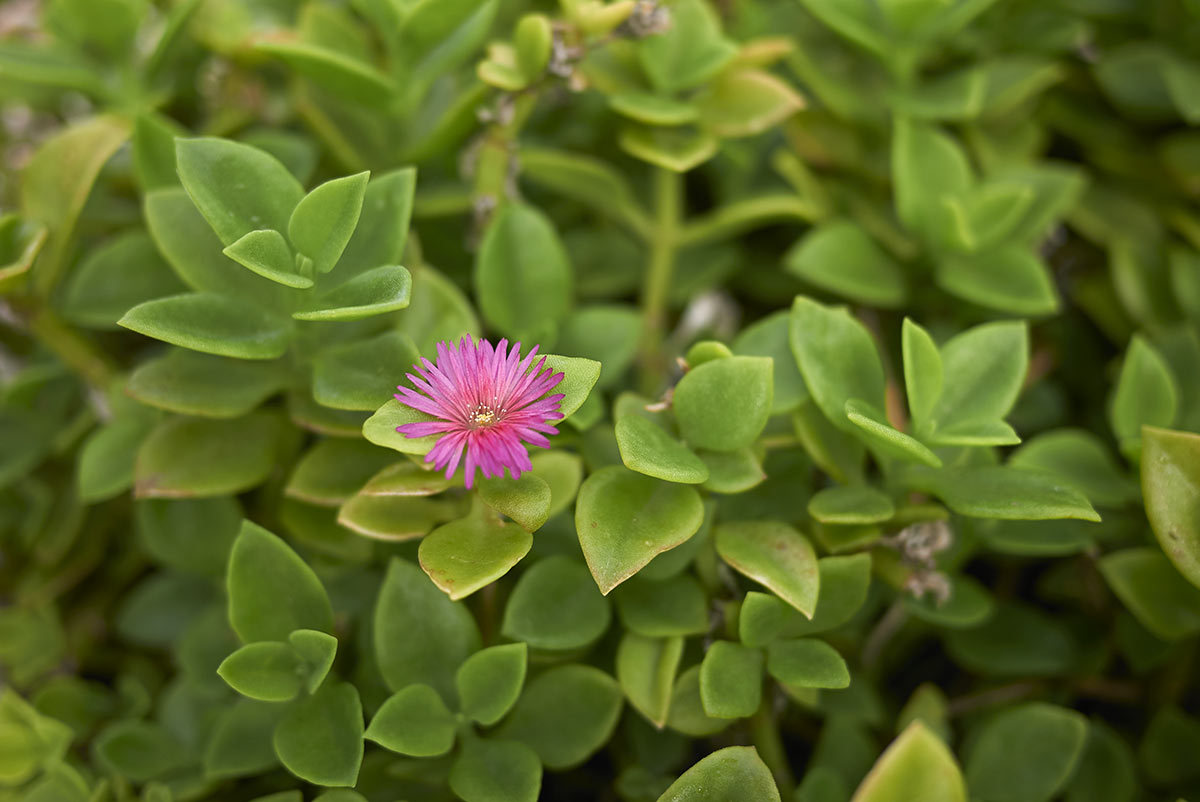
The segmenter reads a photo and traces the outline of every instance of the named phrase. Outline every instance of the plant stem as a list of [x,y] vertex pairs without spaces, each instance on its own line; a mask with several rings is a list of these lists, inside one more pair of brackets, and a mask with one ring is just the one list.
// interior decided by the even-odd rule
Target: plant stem
[[770,770],[779,788],[780,794],[784,799],[790,799],[794,790],[795,782],[779,732],[777,724],[771,712],[771,699],[768,693],[759,708],[750,721],[753,743],[759,755]]
[[668,298],[678,245],[682,200],[682,183],[680,174],[660,166],[654,174],[653,222],[649,237],[649,252],[642,297],[642,342],[640,358],[642,391],[655,396],[659,391],[665,369],[665,356],[662,352]]

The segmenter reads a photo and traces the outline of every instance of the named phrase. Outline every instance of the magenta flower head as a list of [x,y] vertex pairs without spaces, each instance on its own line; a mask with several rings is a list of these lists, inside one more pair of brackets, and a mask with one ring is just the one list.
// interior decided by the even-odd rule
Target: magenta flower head
[[464,456],[465,487],[472,488],[476,466],[487,477],[502,477],[507,468],[514,480],[533,468],[524,443],[548,449],[550,443],[546,436],[559,433],[550,422],[564,417],[559,408],[564,394],[545,395],[563,379],[563,375],[545,367],[545,356],[532,368],[538,349],[535,345],[522,361],[519,341],[509,350],[506,338],[494,347],[486,340],[475,341],[465,335],[459,344],[438,343],[436,364],[422,357],[413,367],[418,375],[406,374],[412,385],[425,394],[399,385],[396,398],[407,406],[436,417],[436,421],[410,423],[397,427],[397,431],[409,438],[443,434],[425,458],[450,479]]

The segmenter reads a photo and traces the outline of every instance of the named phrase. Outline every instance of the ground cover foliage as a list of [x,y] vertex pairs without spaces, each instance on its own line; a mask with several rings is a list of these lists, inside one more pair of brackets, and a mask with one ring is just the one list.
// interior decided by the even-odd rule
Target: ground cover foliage
[[[0,604],[0,799],[35,801],[301,800],[963,802],[1200,800],[1200,128],[1200,4],[1193,0],[713,0],[15,0],[0,8]],[[392,397],[412,363],[467,335],[536,346],[562,380],[559,431],[518,478],[442,476],[423,462],[438,438],[397,432],[429,417]]]

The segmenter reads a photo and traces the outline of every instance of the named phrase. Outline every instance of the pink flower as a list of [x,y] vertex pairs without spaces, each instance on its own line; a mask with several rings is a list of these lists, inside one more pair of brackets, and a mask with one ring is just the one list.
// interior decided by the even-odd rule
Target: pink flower
[[436,417],[437,421],[410,423],[397,427],[397,431],[410,438],[443,434],[425,458],[450,479],[465,454],[465,486],[471,489],[477,466],[485,477],[503,477],[506,467],[514,480],[533,468],[524,443],[548,449],[550,443],[545,435],[559,433],[549,422],[564,417],[559,408],[564,394],[545,395],[563,379],[563,375],[545,367],[545,356],[530,370],[538,349],[537,345],[521,361],[519,341],[509,350],[506,338],[495,347],[485,339],[475,342],[466,335],[459,344],[438,343],[436,365],[423,357],[413,368],[419,376],[405,374],[412,385],[425,395],[400,385],[395,397],[407,406]]

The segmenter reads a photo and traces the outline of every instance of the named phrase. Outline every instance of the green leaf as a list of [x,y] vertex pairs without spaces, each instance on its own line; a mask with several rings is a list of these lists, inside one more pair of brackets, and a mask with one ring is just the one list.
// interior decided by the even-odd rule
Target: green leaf
[[808,504],[808,513],[819,522],[830,524],[866,524],[883,522],[891,518],[895,513],[894,505],[888,495],[874,488],[865,486],[828,487],[813,495]]
[[1151,719],[1138,750],[1138,760],[1145,774],[1159,785],[1167,786],[1194,780],[1198,774],[1194,756],[1200,744],[1200,720],[1186,714],[1173,705],[1164,705]]
[[708,479],[708,469],[703,461],[691,450],[669,435],[653,422],[638,415],[626,415],[617,421],[615,428],[616,437],[622,460],[627,468],[649,476],[667,481],[691,484],[702,483]]
[[206,353],[243,359],[276,359],[286,352],[291,335],[289,322],[250,303],[212,293],[190,293],[147,301],[132,308],[117,321],[119,325],[147,336],[189,349]]
[[631,472],[620,466],[609,466],[591,474],[580,487],[575,516],[580,543],[589,568],[601,592],[605,594],[635,574],[658,554],[681,544],[697,532],[703,519],[703,506],[696,490],[687,486],[664,482]]
[[514,338],[529,338],[545,330],[566,315],[572,299],[572,276],[569,258],[551,222],[538,209],[522,204],[509,204],[502,208],[491,221],[484,233],[475,264],[474,285],[484,319],[501,333]]
[[1121,737],[1114,730],[1093,718],[1089,723],[1087,739],[1077,767],[1066,790],[1065,802],[1134,802],[1138,789],[1138,780],[1132,752]]
[[411,290],[411,276],[406,268],[398,265],[385,265],[360,273],[342,284],[317,296],[292,314],[293,319],[308,321],[351,321],[403,309],[409,306]]
[[627,91],[610,95],[608,99],[610,107],[619,114],[635,121],[656,126],[673,126],[696,122],[700,116],[700,109],[696,104],[664,95],[654,94],[642,91]]
[[394,557],[389,564],[374,612],[374,647],[380,671],[389,689],[399,690],[413,683],[422,682],[435,688],[445,698],[455,700],[453,674],[466,658],[480,647],[480,636],[475,621],[463,605],[450,599],[436,587],[416,565]]
[[1038,435],[1024,444],[1011,455],[1008,465],[1025,470],[1039,470],[1068,480],[1085,493],[1093,504],[1106,507],[1118,507],[1139,499],[1137,487],[1124,474],[1105,445],[1096,435],[1081,429],[1059,429]]
[[767,130],[787,119],[805,106],[804,98],[790,86],[771,73],[757,69],[739,69],[724,72],[711,81],[697,97],[701,124],[718,136],[728,138],[752,136]]
[[255,273],[279,284],[289,287],[303,289],[312,287],[314,283],[311,277],[300,272],[295,256],[281,233],[272,229],[252,230],[222,250],[224,255]]
[[618,612],[626,629],[648,637],[668,637],[676,635],[692,635],[705,633],[709,626],[709,606],[707,597],[698,581],[687,575],[680,575],[661,580],[653,581],[636,577],[624,583],[615,595]]
[[659,728],[666,724],[675,678],[683,651],[684,639],[680,637],[661,639],[646,638],[635,633],[626,633],[618,646],[616,658],[616,675],[623,692],[632,706]]
[[906,278],[900,266],[872,240],[868,233],[856,223],[846,220],[826,221],[810,231],[790,249],[784,257],[785,268],[794,275],[822,289],[858,302],[888,308],[903,305],[907,294]]
[[884,751],[855,793],[852,802],[902,802],[919,799],[923,802],[966,802],[967,795],[961,772],[952,754],[944,742],[919,721],[915,721]]
[[340,787],[352,787],[356,784],[363,755],[363,716],[358,691],[348,683],[337,683],[323,687],[311,696],[299,701],[284,715],[275,731],[273,742],[280,760],[287,769],[302,780],[318,785]]
[[642,218],[645,214],[636,201],[633,190],[624,176],[606,161],[587,155],[543,148],[523,147],[520,152],[521,177],[567,197],[606,213],[619,211],[624,218]]
[[697,664],[686,670],[678,677],[673,691],[667,725],[674,730],[693,737],[702,737],[714,734],[725,729],[731,724],[732,720],[711,717],[705,712],[700,695],[700,678],[701,665]]
[[621,129],[617,142],[624,151],[637,158],[663,169],[679,173],[687,172],[712,158],[718,152],[718,139],[707,133],[687,128],[651,128],[631,125]]
[[179,176],[185,190],[224,245],[229,246],[251,231],[262,229],[286,231],[289,218],[304,194],[302,187],[282,163],[269,154],[248,145],[217,138],[176,139],[176,163]]
[[616,727],[623,705],[623,696],[619,685],[611,676],[592,666],[569,664],[551,668],[540,674],[528,684],[498,734],[503,738],[519,741],[534,750],[546,768],[557,771],[572,768],[582,763],[609,741]]
[[583,469],[582,458],[566,451],[552,450],[536,454],[531,457],[533,472],[547,483],[551,491],[551,503],[547,518],[552,518],[569,507],[574,500],[582,479]]
[[290,312],[292,302],[289,289],[249,271],[223,254],[224,246],[206,222],[181,187],[152,190],[146,195],[143,211],[148,229],[160,252],[183,282],[199,292],[222,294],[243,302],[252,302],[275,312]]
[[749,446],[762,431],[771,412],[773,367],[771,360],[763,357],[731,357],[709,361],[689,370],[675,387],[672,404],[683,438],[693,446],[720,451],[730,451]]
[[164,727],[150,722],[131,720],[125,720],[109,725],[96,737],[93,748],[98,761],[102,766],[131,781],[141,783],[164,775],[187,764],[188,757],[183,745]]
[[225,573],[231,548],[241,528],[242,512],[236,500],[228,495],[203,499],[151,499],[135,501],[134,506],[135,529],[141,543],[154,560],[176,571],[206,575],[219,576]]
[[1055,313],[1059,308],[1060,302],[1047,266],[1042,259],[1025,246],[1015,245],[1004,245],[992,250],[957,256],[944,256],[937,266],[936,279],[939,286],[957,297],[983,307],[1009,314],[1027,316],[1043,316]]
[[771,413],[776,414],[792,410],[795,406],[808,397],[808,392],[791,350],[789,338],[790,316],[787,310],[782,310],[758,321],[742,330],[732,344],[731,349],[737,355],[770,357],[773,364],[773,401]]
[[66,265],[77,221],[101,169],[124,143],[129,135],[129,124],[117,116],[101,115],[86,119],[61,130],[43,143],[22,171],[20,185],[20,206],[23,218],[46,226],[48,237],[32,271],[32,282],[45,295],[55,284]]
[[623,305],[593,305],[574,310],[562,325],[555,348],[563,353],[592,359],[604,366],[596,385],[602,388],[610,387],[621,380],[622,376],[634,359],[641,336],[641,315],[636,309]]
[[430,435],[417,438],[410,438],[398,432],[397,427],[414,422],[428,422],[436,419],[432,416],[409,407],[395,398],[383,404],[375,413],[363,423],[362,429],[364,438],[374,444],[390,448],[405,454],[420,456],[427,454],[436,443],[441,435]]
[[1111,400],[1110,419],[1113,431],[1123,452],[1134,457],[1140,452],[1141,427],[1144,425],[1167,428],[1174,422],[1179,404],[1179,388],[1170,367],[1157,350],[1140,335],[1135,335],[1131,341]]
[[243,521],[241,530],[231,552],[227,580],[229,599],[229,621],[242,642],[283,641],[296,629],[309,629],[330,632],[333,627],[332,609],[324,588],[314,572],[282,539],[250,521]]
[[547,482],[534,473],[526,472],[518,479],[506,477],[483,477],[477,484],[479,499],[497,512],[507,516],[529,533],[538,530],[548,520],[552,501],[552,490]]
[[418,553],[421,567],[434,583],[454,600],[462,599],[503,576],[525,556],[532,546],[533,538],[527,531],[514,524],[501,522],[494,512],[483,505],[477,505],[467,517],[440,526],[422,540]]
[[667,31],[643,38],[638,44],[637,55],[642,68],[656,89],[669,94],[696,87],[708,81],[733,59],[737,52],[737,47],[722,34],[720,24],[712,10],[700,0],[681,0],[670,7],[671,25]]
[[1004,710],[984,725],[966,758],[966,776],[972,795],[986,802],[1047,802],[1058,794],[1068,781],[1081,755],[1087,733],[1087,720],[1077,712],[1045,703],[1033,702]]
[[692,766],[659,797],[658,802],[685,802],[702,799],[706,802],[780,802],[780,795],[770,771],[753,747],[730,746],[714,752]]
[[298,629],[289,634],[288,641],[303,661],[307,672],[304,682],[305,689],[310,694],[315,692],[322,684],[329,672],[336,656],[338,643],[334,636],[317,630],[305,629]]
[[[336,273],[316,275],[318,287],[322,289],[332,283],[340,283],[349,277],[381,265],[399,264],[403,256],[408,234],[416,180],[416,168],[409,167],[377,175],[367,184],[357,226],[341,255]],[[426,272],[435,272],[429,267]]]
[[812,618],[817,603],[819,586],[818,564],[814,550],[803,534],[784,523],[767,521],[719,524],[715,531],[717,551],[725,562],[745,576],[764,585],[807,617]]
[[370,172],[361,173],[328,181],[315,188],[300,201],[291,214],[287,228],[288,238],[297,251],[312,259],[317,273],[327,273],[336,265],[352,236],[359,221]]
[[337,409],[368,411],[378,409],[393,397],[397,385],[406,370],[410,370],[420,357],[411,339],[402,332],[391,330],[372,337],[346,343],[333,344],[318,351],[313,360],[313,398],[321,405]]
[[904,377],[909,407],[916,428],[919,433],[927,430],[934,410],[942,393],[945,373],[941,354],[929,333],[906,316],[902,328],[902,344]]
[[284,489],[285,495],[311,504],[323,506],[339,506],[355,495],[377,473],[394,462],[394,455],[361,440],[330,438],[318,442],[309,449],[295,466]]
[[549,354],[545,356],[545,367],[557,373],[563,373],[564,377],[557,386],[551,389],[547,395],[563,394],[559,409],[564,420],[579,410],[589,396],[601,373],[601,364],[590,359]]
[[159,423],[142,444],[135,465],[135,497],[208,497],[240,492],[261,484],[273,470],[282,433],[278,417],[262,412],[256,412],[241,418],[222,420],[176,417]]
[[952,338],[940,350],[944,379],[942,389],[931,415],[935,433],[932,441],[955,445],[954,438],[939,439],[937,430],[952,430],[967,423],[1001,420],[1009,413],[1018,397],[1028,369],[1028,328],[1024,322],[997,322],[977,326]]
[[491,726],[500,720],[518,700],[525,679],[527,663],[527,647],[524,642],[490,647],[477,652],[465,661],[458,669],[455,680],[462,712],[473,720],[485,726]]
[[500,740],[484,740],[472,737],[464,741],[461,751],[450,771],[449,782],[451,790],[465,802],[536,802],[541,786],[542,768],[536,752],[516,741]]
[[422,537],[431,531],[436,525],[453,519],[464,514],[461,505],[451,500],[406,497],[400,496],[376,496],[359,493],[349,500],[338,510],[337,523],[363,536],[385,541],[397,542]]
[[588,580],[587,569],[576,560],[563,555],[542,559],[520,577],[505,608],[502,631],[505,637],[525,642],[535,649],[564,650],[580,648],[597,640],[607,629],[611,619],[609,603]]
[[[34,777],[42,766],[55,764],[63,759],[72,741],[72,731],[68,725],[42,714],[22,698],[10,685],[0,695],[0,735],[5,746],[5,757],[0,763],[0,780],[7,785],[17,785]],[[153,757],[153,751],[146,756]]]
[[236,418],[251,412],[269,397],[283,389],[287,382],[286,366],[281,362],[252,361],[213,356],[182,349],[171,349],[164,355],[140,364],[129,377],[125,392],[144,404],[180,414],[217,418]]
[[273,702],[289,701],[298,694],[302,686],[302,663],[300,657],[289,644],[275,641],[258,641],[241,647],[222,662],[216,671],[233,689],[244,696],[262,701]]
[[740,493],[759,485],[767,478],[758,455],[752,448],[747,448],[729,452],[701,451],[697,453],[709,471],[709,477],[703,486],[707,489],[717,493]]
[[979,625],[989,618],[995,608],[991,595],[981,584],[965,575],[948,575],[948,596],[943,600],[931,594],[918,597],[908,596],[903,599],[904,608],[914,616],[945,629],[968,629]]
[[854,435],[858,428],[847,419],[845,412],[846,402],[852,398],[863,400],[875,408],[884,408],[884,377],[881,363],[870,333],[844,308],[830,308],[799,295],[794,302],[791,315],[791,347],[810,393],[827,419],[841,430]]
[[1157,636],[1168,641],[1181,639],[1200,632],[1200,589],[1187,582],[1159,550],[1152,547],[1138,547],[1124,549],[1105,555],[1099,562],[1100,571],[1112,590],[1143,625]]
[[1146,427],[1144,434],[1141,479],[1147,515],[1152,529],[1163,551],[1182,575],[1194,585],[1200,588],[1200,435]]
[[833,647],[821,640],[805,638],[796,640],[774,641],[768,647],[767,671],[785,685],[794,688],[817,688],[840,689],[850,686],[850,675],[844,659]]
[[804,617],[797,610],[775,596],[752,591],[746,594],[739,616],[739,633],[743,643],[751,647],[764,646],[778,637],[795,637],[816,634],[836,629],[850,620],[866,602],[871,580],[872,561],[868,553],[826,557],[818,560],[819,578],[819,593],[815,612],[811,620]]
[[415,757],[432,757],[445,754],[454,747],[457,723],[454,715],[448,708],[436,690],[426,684],[414,683],[395,693],[384,702],[372,719],[363,737],[394,752]]
[[137,453],[143,441],[157,422],[158,415],[150,409],[129,404],[130,409],[118,414],[114,420],[94,430],[85,440],[78,451],[77,486],[80,501],[87,503],[108,499],[125,492],[132,486]]
[[934,127],[899,118],[894,123],[892,142],[892,176],[895,188],[897,213],[903,223],[912,231],[931,241],[937,241],[946,214],[942,199],[964,196],[974,181],[966,156],[955,141]]
[[897,430],[887,422],[884,413],[868,404],[857,399],[851,399],[846,402],[845,415],[860,430],[858,435],[868,445],[889,456],[909,462],[918,462],[934,468],[939,468],[943,465],[940,458],[917,440]]
[[331,49],[302,41],[275,41],[257,41],[252,49],[275,57],[282,61],[297,73],[311,80],[323,89],[340,98],[345,98],[363,105],[385,104],[391,100],[396,88],[388,77],[370,64]]
[[438,494],[450,487],[450,482],[439,472],[428,470],[426,465],[419,465],[407,460],[403,460],[392,464],[373,475],[367,483],[360,488],[359,494],[371,497],[420,497]]
[[279,764],[272,742],[273,732],[288,706],[240,699],[216,716],[212,733],[204,751],[204,774],[206,778],[215,780],[254,775],[276,768]]
[[[118,320],[131,308],[145,301],[182,292],[185,288],[158,253],[151,238],[142,231],[132,231],[114,237],[90,253],[69,278],[63,305],[64,314],[71,320],[89,328],[114,329]],[[0,277],[6,268],[0,267]]]
[[922,468],[911,469],[909,476],[911,486],[938,495],[954,512],[975,517],[1017,520],[1036,520],[1070,518],[1099,522],[1100,517],[1080,491],[1046,474],[1010,467],[986,466],[960,469],[947,468],[935,470]]
[[699,693],[704,712],[708,717],[728,719],[749,717],[757,711],[761,703],[763,678],[763,655],[761,650],[749,648],[729,641],[717,640],[709,647],[700,666],[699,681]]

